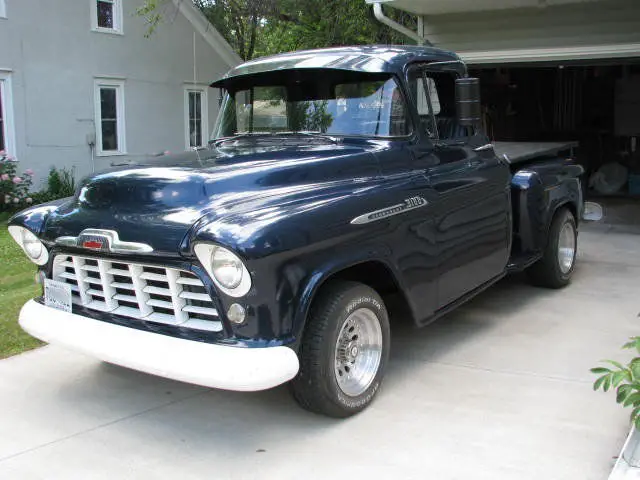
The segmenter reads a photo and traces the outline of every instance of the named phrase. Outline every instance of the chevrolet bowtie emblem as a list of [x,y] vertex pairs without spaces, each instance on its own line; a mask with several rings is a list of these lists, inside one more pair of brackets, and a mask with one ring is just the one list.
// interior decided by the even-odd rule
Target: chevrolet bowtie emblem
[[148,253],[153,251],[152,247],[143,243],[121,241],[117,232],[112,230],[92,229],[85,229],[76,237],[68,236],[58,237],[55,243],[61,246],[81,248],[97,251],[121,254]]
[[96,250],[101,250],[104,244],[103,242],[95,240],[86,240],[82,242],[82,248],[84,248]]

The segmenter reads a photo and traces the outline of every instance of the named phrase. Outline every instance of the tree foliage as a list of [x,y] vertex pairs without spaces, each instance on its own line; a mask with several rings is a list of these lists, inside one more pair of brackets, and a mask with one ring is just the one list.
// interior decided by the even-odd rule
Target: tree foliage
[[[408,39],[402,35],[381,24],[374,18],[371,7],[362,0],[192,0],[244,61],[260,56],[302,49],[361,44],[378,44],[407,43]],[[145,4],[137,10],[138,15],[143,16],[149,25],[149,34],[153,33],[168,16],[172,2],[165,0],[146,0]],[[391,8],[384,11],[388,16],[410,28],[416,29],[416,18],[411,15]]]

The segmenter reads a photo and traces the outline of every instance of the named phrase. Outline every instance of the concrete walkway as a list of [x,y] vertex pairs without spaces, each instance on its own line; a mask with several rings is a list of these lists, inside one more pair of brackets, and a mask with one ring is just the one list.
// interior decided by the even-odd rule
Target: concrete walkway
[[638,334],[638,313],[640,309],[640,235],[627,229],[598,224],[581,233],[580,261],[573,284],[562,292],[531,288],[519,277],[510,277],[455,313],[418,332],[403,323],[394,327],[391,360],[386,380],[376,402],[363,414],[342,422],[305,413],[289,398],[286,388],[252,394],[214,391],[169,381],[104,364],[51,346],[0,362],[0,478],[5,479],[266,479],[393,478],[414,479],[605,480],[628,432],[628,413],[615,404],[614,395],[591,391],[593,377],[587,370],[603,358],[627,358],[619,348],[630,335]]

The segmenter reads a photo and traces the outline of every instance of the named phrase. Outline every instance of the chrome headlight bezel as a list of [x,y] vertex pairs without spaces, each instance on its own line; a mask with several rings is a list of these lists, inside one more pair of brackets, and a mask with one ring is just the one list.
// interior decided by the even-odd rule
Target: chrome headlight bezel
[[13,225],[8,227],[9,232],[13,239],[21,248],[29,260],[40,266],[47,264],[49,257],[49,253],[46,247],[36,235],[25,227]]
[[[206,243],[199,243],[194,246],[194,251],[198,259],[203,266],[218,289],[227,295],[231,297],[237,298],[245,296],[250,290],[252,283],[250,274],[241,258],[229,249],[218,245]],[[219,271],[217,275],[214,265],[214,259],[217,252],[219,256],[225,256],[229,259],[232,259],[238,265],[239,271],[239,280],[236,282],[224,284]]]

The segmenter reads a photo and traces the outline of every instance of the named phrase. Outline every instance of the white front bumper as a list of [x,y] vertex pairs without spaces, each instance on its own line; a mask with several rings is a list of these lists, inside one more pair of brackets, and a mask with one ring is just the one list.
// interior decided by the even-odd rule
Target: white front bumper
[[60,345],[114,364],[172,379],[208,387],[240,391],[255,391],[271,388],[290,380],[297,374],[299,367],[298,357],[292,349],[284,346],[257,348],[230,347],[187,340],[116,325],[54,309],[31,300],[24,305],[20,313],[19,323],[26,332],[48,343]]

